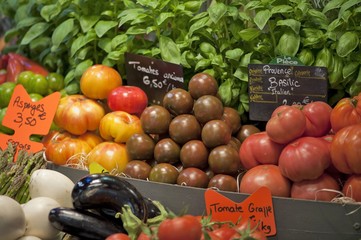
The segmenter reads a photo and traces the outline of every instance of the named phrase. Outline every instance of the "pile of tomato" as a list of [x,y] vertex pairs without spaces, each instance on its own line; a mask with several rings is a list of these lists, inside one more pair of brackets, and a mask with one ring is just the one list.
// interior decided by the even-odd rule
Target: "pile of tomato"
[[260,186],[268,186],[274,196],[289,197],[301,199],[331,201],[341,197],[346,197],[353,201],[361,201],[361,157],[360,153],[361,141],[361,102],[359,101],[361,94],[352,98],[345,98],[339,101],[336,106],[332,108],[324,102],[313,102],[303,106],[281,106],[276,109],[267,123],[264,131],[250,136],[242,144],[240,148],[240,158],[243,166],[247,169],[242,178],[240,185],[240,192],[252,193]]
[[121,76],[115,69],[102,65],[94,65],[86,70],[80,80],[80,88],[81,94],[77,94],[65,96],[60,99],[56,113],[54,117],[54,123],[60,129],[51,131],[44,137],[42,141],[45,147],[45,155],[48,160],[58,165],[64,165],[81,168],[87,168],[92,163],[97,163],[107,171],[118,173],[124,171],[126,164],[130,161],[125,144],[126,140],[133,134],[142,132],[139,116],[148,103],[147,96],[144,91],[137,87],[133,86],[123,86],[123,81]]

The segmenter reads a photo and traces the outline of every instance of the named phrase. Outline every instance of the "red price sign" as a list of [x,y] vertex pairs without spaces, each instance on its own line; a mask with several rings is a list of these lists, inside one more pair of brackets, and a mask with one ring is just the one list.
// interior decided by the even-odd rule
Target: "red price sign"
[[234,223],[238,221],[245,222],[249,220],[253,221],[258,224],[259,228],[268,236],[276,235],[276,227],[275,222],[274,211],[271,193],[269,189],[265,187],[261,187],[255,192],[241,203],[238,203],[233,201],[214,190],[210,189],[206,190],[205,194],[205,198],[206,210],[208,215],[212,216],[212,220],[217,221],[230,221]]
[[53,93],[36,102],[33,102],[23,86],[19,84],[15,88],[8,106],[5,117],[3,119],[2,124],[14,130],[14,134],[12,135],[0,134],[0,149],[6,149],[10,141],[18,149],[16,150],[24,149],[29,152],[37,152],[43,149],[43,144],[38,142],[30,141],[30,136],[34,134],[45,135],[48,133],[60,99],[60,93],[58,92]]

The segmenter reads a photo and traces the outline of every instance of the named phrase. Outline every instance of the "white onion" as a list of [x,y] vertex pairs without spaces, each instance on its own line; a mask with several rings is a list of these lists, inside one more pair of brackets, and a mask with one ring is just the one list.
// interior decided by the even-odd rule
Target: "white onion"
[[20,204],[15,200],[9,197],[4,195],[0,195],[0,228],[1,240],[14,240],[22,236],[25,232],[26,223],[25,219],[25,215],[23,210]]
[[38,197],[33,199],[32,199],[23,205],[23,210],[25,214],[26,224],[26,230],[24,236],[33,236],[38,237],[43,240],[50,240],[55,238],[59,234],[59,230],[54,227],[48,219],[49,214],[51,209],[55,208],[60,207],[60,204],[55,200],[51,198],[47,197]]
[[38,169],[32,173],[30,180],[29,189],[29,193],[31,198],[42,197],[47,197],[52,198],[58,202],[61,206],[66,207],[73,207],[72,201],[71,194],[74,184],[72,180],[65,175],[57,171],[48,169]]

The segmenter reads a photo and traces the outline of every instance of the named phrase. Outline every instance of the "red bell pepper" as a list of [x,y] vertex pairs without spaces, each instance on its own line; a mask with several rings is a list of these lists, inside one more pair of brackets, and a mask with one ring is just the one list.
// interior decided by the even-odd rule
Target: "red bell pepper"
[[10,59],[15,59],[21,63],[23,67],[24,70],[28,70],[41,75],[46,76],[49,74],[48,70],[43,67],[37,63],[19,54],[13,53],[8,53]]

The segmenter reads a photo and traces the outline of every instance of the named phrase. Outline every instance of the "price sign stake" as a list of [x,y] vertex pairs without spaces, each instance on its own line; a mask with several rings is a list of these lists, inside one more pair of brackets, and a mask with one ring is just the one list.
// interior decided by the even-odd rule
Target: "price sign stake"
[[21,149],[34,153],[41,151],[43,148],[43,144],[38,142],[31,141],[30,136],[34,134],[42,135],[46,135],[49,131],[51,125],[61,96],[60,92],[55,92],[36,102],[33,102],[23,86],[20,84],[15,87],[4,118],[2,122],[3,125],[14,130],[14,135],[0,134],[0,148],[5,150],[8,146],[8,143],[12,143],[16,148],[17,153]]
[[205,195],[205,202],[207,214],[211,216],[213,221],[230,221],[234,223],[240,220],[241,223],[249,221],[254,221],[265,234],[267,236],[271,236],[276,234],[276,230],[274,212],[271,193],[269,189],[265,187],[261,187],[255,192],[242,202],[238,203],[233,201],[214,190],[210,189],[206,190]]

